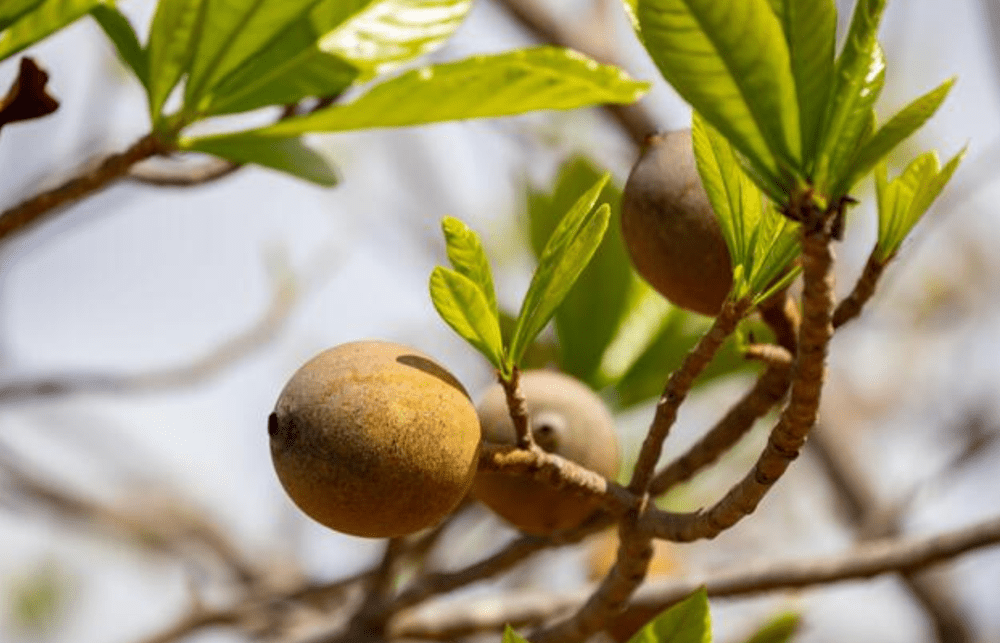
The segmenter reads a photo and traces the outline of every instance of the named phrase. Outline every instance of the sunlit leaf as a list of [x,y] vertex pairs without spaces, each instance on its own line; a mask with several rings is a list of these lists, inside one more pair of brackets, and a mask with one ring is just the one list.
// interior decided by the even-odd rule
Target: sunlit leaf
[[158,0],[150,31],[147,49],[149,60],[149,91],[151,116],[154,123],[158,123],[163,106],[171,92],[189,68],[194,54],[194,46],[197,41],[205,0]]
[[520,636],[508,625],[504,629],[503,639],[502,637],[502,643],[529,643],[528,641]]
[[40,4],[44,0],[5,0],[0,6],[0,31],[4,30],[21,16],[30,11]]
[[251,132],[229,136],[194,139],[182,139],[179,145],[183,149],[211,154],[236,163],[251,163],[280,171],[323,186],[331,186],[337,184],[337,173],[325,158],[305,145],[298,138],[278,139],[257,136]]
[[744,155],[763,183],[788,189],[793,180],[801,177],[801,150],[798,106],[788,49],[780,21],[766,0],[640,0],[638,7],[638,16],[647,49],[666,80]]
[[550,237],[542,253],[521,307],[511,342],[510,357],[516,365],[524,350],[544,328],[597,249],[606,230],[610,216],[610,208],[605,204],[594,210],[594,205],[610,176],[605,175],[578,199],[562,219]]
[[965,148],[947,162],[942,169],[936,151],[926,152],[914,159],[900,175],[891,181],[887,180],[887,168],[883,162],[876,170],[876,184],[879,224],[879,234],[877,244],[877,257],[885,263],[897,252],[903,241],[940,193],[956,170],[965,154]]
[[0,32],[0,60],[5,59],[48,36],[87,14],[92,8],[108,0],[45,0],[36,4],[17,0],[9,7],[5,4],[10,0],[3,0],[4,6],[0,10],[0,17],[7,17],[11,23]]
[[815,150],[827,104],[834,71],[836,22],[837,12],[834,0],[782,0],[776,8],[782,21],[788,47],[798,100],[803,162],[808,170],[815,155]]
[[886,0],[858,0],[847,37],[836,63],[831,96],[821,130],[814,174],[815,182],[822,195],[830,199],[838,199],[842,194],[831,192],[832,187],[843,183],[852,170],[849,166],[855,152],[862,143],[866,128],[871,122],[874,105],[884,84],[885,64],[883,52],[877,40],[877,31]]
[[953,78],[913,101],[894,116],[871,136],[858,152],[852,165],[853,173],[843,186],[844,191],[849,190],[894,148],[920,128],[938,109],[948,94],[955,82]]
[[262,50],[285,29],[304,16],[317,4],[318,0],[215,0],[206,4],[201,20],[200,32],[185,89],[185,104],[188,109],[196,111],[201,109],[200,101],[222,80],[243,63]]
[[499,311],[490,266],[483,247],[478,235],[461,221],[452,217],[445,217],[442,222],[442,227],[446,242],[447,254],[452,267],[459,273],[467,277],[480,288],[493,315],[499,320]]
[[770,621],[763,626],[744,643],[789,643],[799,630],[801,625],[801,618],[799,614],[791,612],[781,614]]
[[379,84],[351,103],[329,107],[305,116],[289,119],[260,130],[263,135],[286,136],[315,131],[343,131],[367,128],[408,126],[443,121],[504,116],[545,109],[568,109],[595,104],[632,102],[646,90],[647,84],[633,80],[617,68],[601,65],[572,51],[547,46],[494,55],[473,57],[465,60],[420,68]]
[[[332,30],[324,30],[319,46],[321,50],[338,56],[348,61],[361,70],[359,82],[364,82],[394,69],[400,65],[432,51],[445,42],[463,21],[471,7],[471,0],[381,0],[373,2]],[[322,12],[316,11],[313,20],[319,23]]]
[[711,629],[708,598],[706,590],[702,587],[685,600],[675,605],[658,616],[630,639],[628,643],[711,643]]
[[283,105],[296,103],[308,97],[335,97],[357,80],[359,70],[348,62],[313,45],[291,58],[280,48],[268,48],[241,67],[214,90],[211,101],[204,109],[205,114],[221,114],[247,111],[269,105]]
[[720,225],[720,230],[728,248],[734,271],[733,297],[751,296],[755,304],[764,299],[780,276],[789,272],[791,263],[798,254],[797,226],[772,207],[765,207],[763,195],[757,187],[745,174],[730,143],[694,112],[692,126],[692,140],[699,174]]
[[135,75],[144,87],[148,87],[149,63],[147,54],[140,42],[131,24],[125,16],[115,7],[106,5],[97,5],[90,13],[114,45],[119,57]]
[[445,322],[456,332],[487,358],[495,368],[504,371],[503,347],[498,321],[480,288],[469,278],[453,270],[438,266],[432,273],[430,280],[430,293],[434,307]]
[[[620,231],[620,189],[608,183],[597,200],[609,204],[611,217],[604,239],[556,312],[554,318],[560,353],[559,369],[597,388],[606,384],[606,376],[600,369],[604,354],[638,295],[640,281],[632,269]],[[546,243],[561,219],[581,193],[601,178],[602,172],[583,157],[573,159],[562,167],[552,193],[531,192],[528,198],[528,212],[531,241],[536,258],[540,257]]]

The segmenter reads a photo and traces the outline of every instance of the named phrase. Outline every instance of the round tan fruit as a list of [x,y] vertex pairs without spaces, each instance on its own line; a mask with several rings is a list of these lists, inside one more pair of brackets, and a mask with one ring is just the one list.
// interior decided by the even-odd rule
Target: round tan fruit
[[643,152],[630,173],[622,197],[622,232],[633,264],[638,272],[662,295],[677,306],[710,316],[718,314],[732,284],[731,261],[715,215],[697,171],[690,129],[651,135]]
[[480,429],[474,406],[462,385],[446,370],[423,353],[402,345],[379,341],[360,341],[340,345],[321,353],[299,368],[284,388],[268,421],[272,459],[282,485],[295,504],[310,517],[336,531],[363,537],[392,537],[408,534],[436,524],[464,498],[472,484],[478,461]]
[[[584,466],[611,480],[618,474],[618,442],[611,416],[600,398],[584,384],[571,377],[554,371],[536,370],[523,373],[520,380],[531,420],[533,436],[540,447]],[[527,534],[543,535],[579,526],[598,506],[594,501],[527,478],[481,471],[476,477],[473,494],[500,516]],[[478,407],[484,441],[502,444],[515,444],[515,433],[502,387],[497,383],[487,391]]]

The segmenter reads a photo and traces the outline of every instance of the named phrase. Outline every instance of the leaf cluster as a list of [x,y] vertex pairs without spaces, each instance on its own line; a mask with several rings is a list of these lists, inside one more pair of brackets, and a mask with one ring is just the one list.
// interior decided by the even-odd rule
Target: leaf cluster
[[[88,14],[98,23],[125,64],[145,90],[152,127],[165,147],[214,155],[235,163],[256,163],[323,185],[334,185],[338,176],[328,160],[304,144],[302,137],[310,133],[418,125],[442,121],[513,115],[535,110],[575,108],[598,103],[632,103],[648,86],[632,79],[615,67],[601,65],[573,51],[551,47],[537,47],[421,67],[393,77],[392,73],[445,43],[467,16],[472,0],[268,0],[220,2],[205,0],[159,0],[144,43],[127,17],[109,0],[11,0],[0,7],[0,61]],[[210,136],[192,134],[191,126],[209,119],[256,111],[264,107],[281,116],[277,124]],[[345,94],[357,97],[344,103]]]
[[461,336],[487,357],[505,379],[510,378],[514,368],[520,365],[525,352],[550,320],[597,249],[608,227],[611,207],[605,203],[595,207],[598,198],[610,177],[605,174],[571,206],[548,239],[518,313],[508,342],[501,337],[499,312],[488,260],[479,237],[457,219],[446,217],[442,225],[452,268],[436,267],[431,276],[430,291],[434,306],[443,319]]
[[[797,222],[818,213],[835,214],[842,220],[844,206],[854,201],[849,192],[937,111],[955,82],[952,78],[914,100],[879,127],[875,106],[885,82],[886,64],[877,35],[886,0],[857,0],[841,50],[836,47],[837,6],[834,0],[624,0],[636,32],[663,76],[694,109],[695,149],[701,174],[734,261],[734,297],[752,296],[757,303],[795,274],[788,268],[796,253],[792,229],[772,216],[774,208]],[[935,198],[955,168],[950,162],[941,173],[930,169],[930,156],[924,155],[885,193],[892,203],[881,203],[879,252],[886,257]],[[895,196],[918,177],[934,184],[915,199]],[[761,192],[774,206],[762,204]]]

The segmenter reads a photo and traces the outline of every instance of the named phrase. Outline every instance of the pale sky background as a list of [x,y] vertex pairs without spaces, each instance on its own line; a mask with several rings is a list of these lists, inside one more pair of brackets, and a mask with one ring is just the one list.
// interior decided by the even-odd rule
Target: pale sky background
[[[280,388],[301,362],[325,347],[366,336],[409,343],[439,358],[474,392],[491,380],[488,366],[438,320],[425,290],[432,266],[445,260],[437,222],[448,213],[477,227],[492,254],[503,300],[512,307],[527,284],[527,257],[507,236],[517,229],[525,184],[544,185],[569,152],[587,151],[623,181],[633,160],[631,149],[603,126],[599,113],[584,111],[314,138],[340,169],[344,182],[329,191],[253,167],[210,185],[184,190],[121,184],[90,198],[3,249],[0,288],[0,358],[4,380],[75,371],[137,372],[186,362],[253,323],[271,300],[266,264],[284,260],[303,279],[304,295],[279,338],[223,374],[190,390],[133,396],[89,395],[0,408],[1,441],[41,470],[108,498],[118,498],[115,472],[181,491],[233,533],[254,555],[284,557],[298,551],[315,577],[332,578],[359,570],[381,545],[336,534],[311,523],[292,508],[273,476],[264,425]],[[978,0],[896,0],[889,5],[882,32],[890,66],[880,112],[885,115],[954,74],[960,80],[940,113],[911,144],[910,152],[935,147],[945,159],[969,142],[969,155],[946,194],[948,213],[919,228],[862,324],[838,337],[831,356],[832,388],[855,389],[867,400],[906,382],[905,408],[887,429],[858,439],[886,490],[911,488],[952,455],[939,430],[970,400],[980,400],[997,417],[1000,302],[996,287],[1000,187],[993,179],[1000,160],[1000,62],[993,62]],[[122,70],[94,24],[87,19],[28,51],[46,68],[63,107],[50,118],[5,128],[0,139],[0,209],[63,179],[81,162],[125,147],[149,127],[141,90]],[[114,539],[104,540],[63,528],[40,516],[3,510],[0,503],[0,590],[49,560],[67,573],[75,597],[50,641],[127,643],[162,627],[187,608],[184,572],[165,562],[146,559]],[[915,641],[924,635],[922,620],[889,579],[840,587],[809,603],[805,641]],[[909,527],[924,534],[997,514],[1000,492],[995,449],[944,487],[921,487]],[[970,242],[990,260],[957,317],[944,319],[913,343],[892,343],[909,316],[894,313],[893,303],[916,302],[930,285],[946,283],[968,257]],[[951,581],[985,641],[1000,641],[1000,551],[961,558]],[[492,5],[480,0],[467,22],[435,59],[442,60],[529,43]],[[846,547],[847,535],[809,525],[810,492],[795,496],[792,480],[782,480],[766,511],[790,516],[788,554]],[[839,254],[845,259],[839,289],[848,289],[874,238],[870,211],[862,207]],[[690,439],[741,386],[737,381],[701,397],[682,419],[677,440]],[[686,126],[687,111],[661,80],[651,99],[667,128]],[[755,552],[725,550],[728,535],[690,549],[723,559],[747,559]],[[725,617],[739,610],[721,602],[716,613],[718,641],[745,631]],[[143,25],[149,19],[149,3],[123,0],[121,8]],[[19,641],[8,625],[5,592],[0,591],[0,640]],[[649,421],[649,408],[622,417],[623,432]],[[640,78],[656,80],[652,64],[636,56],[631,71]],[[0,66],[0,87],[7,88],[17,67],[15,58]],[[752,518],[734,529],[767,544]],[[761,610],[806,604],[795,598],[765,601]],[[212,633],[193,640],[226,642],[234,637]]]

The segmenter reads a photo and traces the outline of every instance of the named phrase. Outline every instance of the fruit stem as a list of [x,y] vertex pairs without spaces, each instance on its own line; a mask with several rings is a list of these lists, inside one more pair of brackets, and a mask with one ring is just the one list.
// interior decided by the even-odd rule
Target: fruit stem
[[530,419],[526,399],[520,385],[520,370],[514,365],[509,379],[505,379],[502,374],[498,372],[498,380],[503,388],[505,393],[509,413],[514,426],[516,437],[516,444],[518,448],[531,450],[536,446],[531,432]]
[[687,355],[679,368],[671,374],[656,408],[652,423],[643,444],[628,489],[637,495],[647,492],[653,476],[653,470],[660,456],[663,444],[677,416],[678,409],[690,390],[695,380],[708,365],[718,350],[750,309],[751,301],[747,298],[736,301],[727,300],[712,326]]

